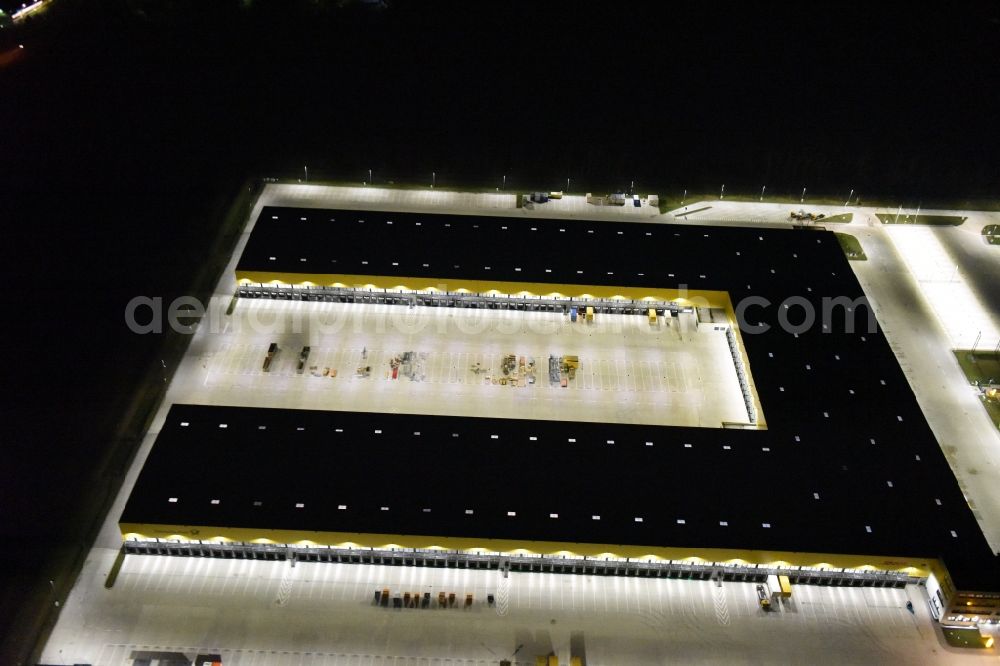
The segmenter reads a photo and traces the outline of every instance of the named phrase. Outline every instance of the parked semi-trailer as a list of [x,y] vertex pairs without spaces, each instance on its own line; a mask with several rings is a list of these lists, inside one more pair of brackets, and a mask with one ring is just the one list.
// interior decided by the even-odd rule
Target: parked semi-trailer
[[269,372],[270,366],[272,362],[278,351],[277,343],[271,342],[269,346],[266,356],[263,363],[263,372]]
[[771,605],[771,597],[766,584],[756,584],[756,593],[760,607],[765,610],[769,610]]

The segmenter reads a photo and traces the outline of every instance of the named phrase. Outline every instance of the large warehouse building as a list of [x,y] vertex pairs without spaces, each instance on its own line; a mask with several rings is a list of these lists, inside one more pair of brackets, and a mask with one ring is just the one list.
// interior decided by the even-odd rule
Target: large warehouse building
[[[761,580],[771,573],[787,574],[793,583],[886,586],[925,580],[937,618],[1000,618],[1000,570],[834,236],[824,231],[721,228],[386,212],[263,208],[237,268],[241,297],[358,304],[392,304],[536,312],[598,328],[605,316],[634,317],[647,326],[703,329],[719,336],[733,379],[739,414],[689,425],[683,420],[623,416],[617,421],[562,417],[557,409],[529,419],[466,415],[446,403],[431,411],[403,406],[390,413],[338,409],[337,403],[320,410],[174,404],[119,521],[127,552],[475,567],[629,575]],[[576,367],[562,360],[553,376],[522,390],[560,394],[559,378]],[[607,394],[606,400],[631,400],[626,391]]]

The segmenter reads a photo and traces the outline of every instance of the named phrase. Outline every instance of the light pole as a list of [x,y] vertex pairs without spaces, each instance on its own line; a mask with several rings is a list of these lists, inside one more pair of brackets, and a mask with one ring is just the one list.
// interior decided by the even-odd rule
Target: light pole
[[570,179],[571,178],[567,177],[566,182],[566,190],[567,194],[569,192],[570,184]]
[[766,186],[762,186],[761,194],[760,197],[760,201],[762,202]]
[[901,204],[898,208],[897,213],[895,217],[894,223],[898,223],[898,218],[901,212],[902,205],[901,207]]
[[505,191],[505,186],[506,178],[505,173],[502,177],[502,187],[501,189]]
[[308,168],[307,166],[308,165],[304,166],[304,178],[305,182],[308,182]]
[[432,183],[431,188],[435,188],[434,187],[436,183],[436,172],[432,171]]
[[720,195],[720,200],[724,198],[724,192],[725,186],[723,183],[721,188]]
[[372,169],[370,169],[368,170],[369,174],[368,184],[372,183]]
[[804,203],[804,197],[806,192],[806,188],[804,186],[800,197],[800,204]]
[[854,190],[852,188],[847,199],[847,200],[844,205],[846,206],[849,205],[850,200],[853,195]]
[[681,205],[684,205],[684,201],[686,200],[686,195],[687,191],[685,188],[682,195],[682,198]]

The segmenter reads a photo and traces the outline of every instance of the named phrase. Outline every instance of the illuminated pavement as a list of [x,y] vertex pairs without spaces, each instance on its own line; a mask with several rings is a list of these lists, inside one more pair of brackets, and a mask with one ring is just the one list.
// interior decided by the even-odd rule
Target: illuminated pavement
[[[724,422],[746,422],[746,409],[724,331],[706,323],[696,328],[692,314],[660,319],[652,327],[645,316],[600,314],[589,324],[558,313],[282,301],[243,299],[221,333],[203,337],[184,371],[188,381],[174,383],[174,401],[184,403],[383,412],[719,427]],[[501,360],[508,353],[536,363],[535,383],[519,387],[497,383],[502,377]],[[578,355],[581,365],[566,388],[549,382],[548,355]],[[390,379],[390,360],[413,350],[419,359],[410,368],[400,367],[396,380]],[[261,367],[272,340],[282,348],[266,373]],[[312,348],[302,374],[297,373],[298,354],[305,344]],[[357,373],[359,366],[372,368],[368,376]]]
[[[117,585],[110,591],[102,586],[121,541],[116,522],[171,403],[182,401],[206,381],[212,353],[211,319],[225,327],[225,311],[235,290],[234,267],[252,227],[248,225],[214,294],[207,314],[131,467],[43,654],[45,663],[123,664],[134,645],[221,650],[230,664],[487,664],[509,655],[519,643],[534,651],[549,645],[567,661],[571,633],[583,631],[589,664],[791,661],[823,663],[978,663],[995,658],[997,652],[957,652],[941,644],[918,589],[896,590],[795,587],[794,610],[763,616],[755,609],[750,585],[726,583],[720,595],[711,583],[565,576],[550,574],[511,574],[509,612],[501,617],[492,609],[393,612],[368,605],[374,587],[401,583],[412,589],[467,588],[479,598],[490,585],[503,589],[495,573],[384,567],[264,563],[128,557]],[[856,220],[843,229],[858,235],[871,260],[853,263],[938,439],[942,444],[994,547],[1000,543],[1000,440],[950,354],[951,340],[926,297],[925,284],[915,279],[906,265],[921,259],[901,259],[893,234],[867,219],[875,210],[851,208]],[[515,208],[511,195],[473,195],[350,188],[269,184],[250,217],[254,220],[263,205],[429,210],[529,216],[536,213]],[[712,208],[713,218],[692,215],[685,223],[788,225],[788,204],[729,204]],[[621,219],[629,214],[637,222],[683,222],[670,215],[649,217],[654,209],[594,208],[579,200],[565,200],[565,217]],[[996,218],[970,212],[966,226],[936,232],[970,234]],[[969,322],[996,322],[997,311],[978,305]],[[915,602],[916,618],[901,608],[907,596]],[[833,214],[844,209],[811,205],[808,209]],[[950,334],[965,336],[969,329],[963,323]],[[533,654],[521,651],[522,663],[533,663]],[[976,254],[977,271],[990,257]],[[984,334],[981,348],[995,345]],[[961,244],[979,240],[962,235]],[[942,243],[953,256],[955,244]],[[554,206],[543,214],[557,216]]]
[[531,204],[517,209],[516,194],[499,192],[484,194],[454,192],[438,189],[390,189],[371,187],[328,186],[300,184],[270,184],[261,199],[271,206],[394,211],[429,211],[448,213],[558,218],[573,218],[616,221],[652,221],[660,216],[658,208],[650,206],[644,202],[637,209],[630,200],[626,206],[595,206],[587,203],[584,195],[571,195],[542,204]]
[[[227,665],[494,665],[523,644],[515,663],[533,665],[535,656],[555,652],[566,665],[572,649],[591,664],[779,662],[783,663],[977,663],[996,658],[996,649],[974,653],[944,646],[927,613],[922,588],[890,589],[795,586],[792,599],[770,614],[758,608],[753,584],[611,577],[513,573],[506,580],[496,571],[299,563],[293,569],[288,563],[142,556],[128,556],[113,590],[103,589],[102,580],[116,553],[96,550],[82,576],[84,593],[71,600],[43,658],[50,663],[124,664],[133,650],[218,651]],[[435,606],[438,592],[456,593],[457,608],[396,610],[372,605],[375,589],[430,594]],[[466,594],[475,595],[470,609],[461,608]],[[914,616],[905,609],[906,600],[914,602]],[[497,598],[494,607],[485,602],[490,592]]]
[[[953,348],[969,350],[976,342],[976,337],[980,336],[980,348],[992,349],[1000,338],[1000,327],[998,323],[998,309],[982,298],[975,287],[964,261],[973,256],[963,241],[970,234],[960,229],[922,227],[897,225],[886,227],[885,231],[905,261],[911,275],[916,279],[925,298],[931,305]],[[992,280],[997,281],[997,272],[1000,268],[1000,254],[979,240],[979,248],[993,251],[994,260]],[[954,256],[946,243],[950,240],[957,241],[958,256]]]

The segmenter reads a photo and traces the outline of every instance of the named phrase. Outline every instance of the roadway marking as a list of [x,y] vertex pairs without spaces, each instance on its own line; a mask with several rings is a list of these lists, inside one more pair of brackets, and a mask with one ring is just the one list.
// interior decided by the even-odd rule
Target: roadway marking
[[505,577],[502,570],[497,570],[497,576],[495,602],[495,611],[498,616],[506,616],[509,610],[511,583],[510,577],[512,573]]
[[725,588],[721,586],[713,587],[713,602],[716,619],[720,625],[726,626],[731,623],[730,615],[727,602]]
[[291,595],[294,582],[294,576],[295,568],[290,566],[280,583],[277,595],[274,602],[277,607],[284,607],[287,605]]

